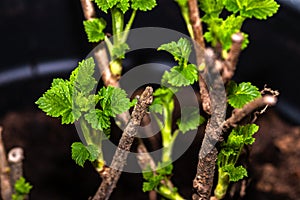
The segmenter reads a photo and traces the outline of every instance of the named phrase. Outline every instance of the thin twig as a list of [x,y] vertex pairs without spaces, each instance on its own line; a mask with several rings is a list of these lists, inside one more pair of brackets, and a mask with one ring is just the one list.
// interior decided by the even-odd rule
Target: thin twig
[[224,129],[228,129],[230,127],[235,127],[237,124],[239,122],[245,117],[251,113],[258,108],[266,106],[266,105],[271,106],[275,105],[277,101],[277,98],[274,96],[270,95],[266,95],[253,101],[245,105],[243,108],[239,109],[234,109],[230,118],[229,118],[224,122],[223,127]]
[[18,147],[11,149],[8,154],[8,160],[10,167],[10,176],[11,184],[14,185],[15,185],[16,181],[20,179],[23,175],[23,165],[22,160],[23,162],[24,156],[23,149],[19,147]]
[[200,46],[200,47],[204,49],[205,48],[205,44],[204,40],[202,27],[199,10],[198,5],[198,4],[197,0],[188,0],[189,13],[190,21],[191,22],[194,35],[194,39]]
[[231,36],[232,42],[232,46],[230,50],[227,58],[223,63],[223,68],[222,75],[224,83],[226,83],[230,80],[231,80],[235,72],[236,68],[236,67],[241,50],[243,40],[244,40],[242,33],[236,33]]
[[154,90],[150,87],[147,87],[139,99],[137,104],[134,109],[131,115],[131,118],[123,133],[116,151],[111,164],[111,167],[105,179],[103,179],[101,184],[97,192],[93,198],[93,200],[105,200],[109,198],[118,181],[124,166],[125,166],[127,157],[134,139],[137,134],[137,130],[146,112],[148,107],[152,102],[153,98],[152,94]]
[[[189,12],[189,16],[192,27],[194,38],[192,39],[194,39],[196,43],[194,46],[196,54],[196,59],[198,68],[204,64],[205,64],[204,54],[205,44],[203,36],[203,32],[202,27],[199,10],[198,8],[198,4],[197,0],[189,0],[188,2]],[[206,113],[211,114],[211,104],[208,89],[204,78],[203,78],[207,72],[207,70],[205,66],[204,69],[199,69],[200,73],[199,74],[199,78],[200,96],[202,104],[203,109]]]
[[0,129],[0,183],[1,195],[3,200],[11,200],[12,192],[12,186],[10,180],[10,175],[9,173],[10,169],[8,165],[4,144],[2,138],[2,132],[3,130],[1,126]]
[[90,1],[92,0],[81,0],[81,3],[84,15],[86,19],[86,20],[90,20],[96,17],[96,15],[93,5],[94,4]]
[[208,121],[205,131],[205,135],[199,153],[199,159],[197,167],[197,172],[193,182],[193,186],[195,190],[192,199],[208,200],[210,196],[213,184],[213,179],[214,175],[217,156],[218,152],[215,145],[219,140],[222,133],[222,124],[224,120],[225,116],[226,108],[226,95],[224,90],[223,81],[216,71],[216,59],[214,54],[211,49],[207,49],[205,59],[207,68],[210,69],[210,73],[212,76],[211,90],[210,91],[211,95],[211,99],[212,113],[211,117]]

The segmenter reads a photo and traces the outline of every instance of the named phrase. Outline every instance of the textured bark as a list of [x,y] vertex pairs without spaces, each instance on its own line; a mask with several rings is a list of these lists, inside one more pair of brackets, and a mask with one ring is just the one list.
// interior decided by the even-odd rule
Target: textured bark
[[97,192],[93,198],[93,200],[105,200],[109,198],[118,181],[121,174],[124,166],[125,166],[127,157],[134,139],[137,133],[138,125],[139,127],[143,118],[146,113],[148,107],[152,102],[153,98],[152,94],[154,90],[150,87],[147,87],[139,99],[137,104],[134,109],[132,113],[131,118],[123,133],[121,138],[117,149],[113,158],[110,169],[107,170],[100,186]]
[[16,181],[20,179],[23,175],[23,165],[22,160],[23,162],[24,156],[23,149],[19,147],[18,147],[11,149],[8,154],[8,160],[10,167],[10,176],[11,184],[14,185],[15,185]]
[[87,20],[91,20],[91,19],[96,17],[95,11],[92,3],[91,0],[81,0],[81,3],[84,15]]
[[228,129],[230,127],[235,127],[237,124],[239,122],[245,117],[250,114],[255,110],[262,107],[267,106],[272,106],[276,104],[277,100],[278,99],[274,96],[270,95],[266,95],[253,101],[247,104],[242,108],[240,109],[234,109],[230,118],[229,118],[224,122],[223,127],[224,129]]
[[9,175],[10,170],[8,164],[6,156],[5,148],[2,139],[2,127],[0,127],[0,184],[1,196],[3,200],[11,200],[12,192],[12,186],[10,180],[10,173]]
[[189,14],[190,20],[192,27],[194,35],[194,39],[200,46],[200,47],[204,49],[205,48],[205,44],[204,40],[203,33],[200,16],[198,4],[197,0],[188,0]]
[[243,40],[244,40],[242,33],[235,33],[237,34],[233,34],[231,38],[232,40],[232,46],[230,50],[227,58],[223,63],[222,75],[224,83],[226,83],[231,80],[235,72],[236,68],[236,67],[241,50]]
[[215,146],[219,139],[222,134],[222,125],[224,121],[225,117],[226,109],[226,96],[222,78],[218,73],[216,69],[216,61],[215,56],[212,50],[208,49],[206,52],[205,61],[206,59],[206,65],[209,70],[210,77],[208,80],[211,88],[210,93],[211,104],[212,112],[211,118],[209,119],[205,130],[205,134],[199,154],[199,159],[197,167],[197,172],[193,182],[193,186],[195,190],[192,198],[195,199],[206,200],[210,198],[211,190],[212,190],[214,174],[216,161],[218,152]]

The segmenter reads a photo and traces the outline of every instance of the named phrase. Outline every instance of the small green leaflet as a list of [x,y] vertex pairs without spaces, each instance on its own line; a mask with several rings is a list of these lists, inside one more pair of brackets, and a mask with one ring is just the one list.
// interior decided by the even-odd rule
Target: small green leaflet
[[25,178],[24,177],[20,177],[15,183],[14,186],[15,194],[12,195],[12,200],[23,200],[28,193],[29,195],[31,188],[32,190],[32,185],[29,184],[31,183],[26,182]]
[[253,86],[251,83],[247,82],[240,83],[238,86],[235,82],[231,81],[228,85],[227,87],[228,103],[234,108],[242,108],[243,106],[257,98],[261,97],[261,95],[257,87]]
[[120,0],[94,0],[97,5],[103,12],[107,13],[108,9],[109,9],[115,6],[115,4],[116,6],[119,1],[120,3]]
[[227,165],[223,167],[222,168],[223,171],[228,173],[229,177],[229,180],[235,182],[236,182],[248,176],[247,171],[243,166],[234,167],[234,165],[230,164],[231,165]]
[[176,66],[172,68],[171,68],[170,72],[164,72],[163,79],[168,81],[166,82],[172,86],[177,87],[192,85],[197,81],[198,81],[198,72],[197,67],[193,64],[188,64],[186,67]]
[[173,169],[173,165],[168,163],[158,163],[156,174],[155,174],[149,169],[145,172],[143,172],[143,178],[147,181],[143,183],[143,191],[146,192],[148,191],[155,190],[162,180],[164,180],[167,176],[171,175]]
[[129,0],[119,0],[119,3],[117,4],[117,8],[121,8],[119,9],[124,13],[129,9],[130,5],[129,4]]
[[39,108],[43,110],[47,115],[54,117],[61,117],[62,121],[62,124],[68,124],[72,123],[76,120],[81,116],[81,111],[85,111],[89,109],[94,102],[94,95],[90,96],[89,94],[93,89],[97,83],[93,76],[95,64],[92,57],[79,63],[79,66],[72,72],[69,80],[58,79],[54,79],[52,83],[51,88],[44,93],[36,102]]
[[[207,22],[209,25],[208,32],[205,33],[204,36],[207,41],[212,43],[213,47],[214,46],[219,42],[222,44],[222,48],[226,50],[230,50],[232,43],[231,36],[235,33],[240,32],[242,24],[243,24],[244,20],[244,18],[240,16],[237,16],[237,18],[234,14],[229,16],[224,20],[220,18],[215,18],[211,19]],[[243,46],[241,47],[245,48],[249,42],[247,36],[244,32],[245,39],[244,37]]]
[[62,124],[68,124],[72,123],[80,117],[80,113],[76,112],[78,111],[73,110],[73,100],[72,98],[73,88],[69,81],[67,81],[60,79],[54,79],[52,83],[51,88],[44,93],[42,97],[41,97],[35,102],[41,110],[42,110],[48,115],[54,117],[62,117]]
[[71,80],[75,80],[73,82],[74,87],[80,92],[85,95],[89,95],[95,87],[97,83],[96,79],[93,77],[95,69],[94,70],[95,65],[94,61],[92,57],[89,58],[80,62],[79,63],[77,70],[74,71],[77,73],[72,73],[70,78],[71,84],[72,82]]
[[275,0],[224,0],[224,4],[227,10],[228,10],[235,13],[240,12],[240,15],[244,17],[250,18],[254,17],[258,19],[267,19],[267,17],[271,17],[272,16],[278,11],[279,5],[280,4],[277,4]]
[[210,18],[218,18],[224,7],[223,2],[223,0],[202,0],[198,2],[201,9],[202,10],[205,12],[205,16],[203,16],[202,20],[205,21]]
[[179,42],[174,42],[174,41],[170,43],[161,45],[158,49],[159,50],[163,50],[168,52],[173,55],[175,60],[178,61],[180,66],[185,65],[189,62],[188,61],[191,51],[191,44],[189,40],[185,38],[181,38],[177,41]]
[[255,124],[248,124],[244,126],[237,126],[237,127],[233,129],[228,138],[227,143],[229,146],[233,146],[233,145],[235,142],[235,138],[241,136],[242,140],[242,144],[250,145],[254,143],[255,139],[253,136],[259,129],[259,128],[260,127]]
[[104,113],[102,110],[96,109],[94,110],[93,110],[84,115],[85,118],[90,125],[91,123],[92,128],[103,131],[109,129],[111,124],[109,116],[105,114]]
[[96,160],[99,154],[98,148],[94,145],[90,145],[86,146],[84,145],[80,142],[74,142],[71,147],[72,149],[72,158],[79,166],[83,167],[86,160],[88,160],[92,162]]
[[131,9],[144,11],[151,10],[157,5],[156,0],[131,0],[132,4],[131,6],[133,8]]
[[105,114],[110,116],[114,117],[118,114],[120,114],[126,111],[131,107],[135,105],[136,101],[130,102],[130,100],[127,96],[126,92],[123,90],[122,89],[109,86],[106,88],[102,88],[99,92],[98,94],[100,98],[100,104]]
[[105,39],[105,33],[103,32],[106,26],[106,21],[102,18],[95,18],[93,19],[84,21],[83,23],[84,25],[85,31],[88,37],[88,41],[91,42],[98,42]]
[[187,132],[188,131],[197,129],[205,120],[205,118],[199,115],[199,108],[193,107],[184,107],[182,111],[181,117],[182,118],[178,120],[177,123],[179,129],[183,134]]

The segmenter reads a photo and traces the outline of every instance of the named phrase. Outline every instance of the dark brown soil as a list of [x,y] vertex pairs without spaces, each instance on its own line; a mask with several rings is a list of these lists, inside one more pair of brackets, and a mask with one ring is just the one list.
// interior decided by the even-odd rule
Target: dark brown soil
[[[34,187],[30,196],[32,200],[86,199],[94,194],[101,180],[90,164],[86,164],[85,168],[78,167],[71,159],[70,148],[72,142],[80,140],[79,139],[73,126],[60,125],[59,121],[46,116],[42,112],[23,111],[21,112],[9,112],[0,120],[0,124],[4,127],[4,140],[7,151],[13,147],[18,146],[23,147],[25,151],[24,172],[26,178]],[[264,115],[258,122],[260,126],[260,131],[256,135],[257,140],[251,151],[250,158],[248,188],[247,186],[245,199],[271,200],[296,200],[300,198],[300,127],[290,125],[279,117],[276,112],[272,111]],[[198,147],[199,142],[195,142],[183,156],[175,162],[175,168],[173,180],[175,184],[179,187],[179,191],[186,197],[191,197],[192,180],[196,169]],[[142,176],[139,174],[130,174],[123,174],[111,199],[147,199],[147,194],[142,193]]]

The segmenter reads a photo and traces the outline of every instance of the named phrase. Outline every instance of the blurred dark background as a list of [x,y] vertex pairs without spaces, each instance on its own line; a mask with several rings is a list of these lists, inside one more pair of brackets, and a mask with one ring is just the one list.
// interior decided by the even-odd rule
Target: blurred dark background
[[[0,0],[0,25],[1,29],[0,36],[1,45],[0,78],[0,89],[6,92],[6,98],[16,92],[7,88],[8,84],[16,83],[21,80],[35,79],[47,75],[53,76],[62,75],[75,67],[78,60],[83,59],[93,47],[88,43],[83,28],[83,16],[79,0],[38,0]],[[265,84],[281,92],[278,108],[293,122],[300,124],[300,94],[299,96],[300,86],[297,82],[300,70],[300,23],[300,0],[280,0],[281,8],[276,15],[267,21],[249,20],[245,23],[243,30],[250,34],[250,46],[242,53],[235,79],[239,81],[250,81],[262,88]],[[177,5],[173,0],[158,0],[159,6],[152,11],[147,13],[139,12],[132,28],[146,26],[163,27],[187,33]],[[0,110],[2,111],[10,105],[14,107],[15,103],[9,99],[1,100]],[[110,21],[105,15],[98,14]]]

